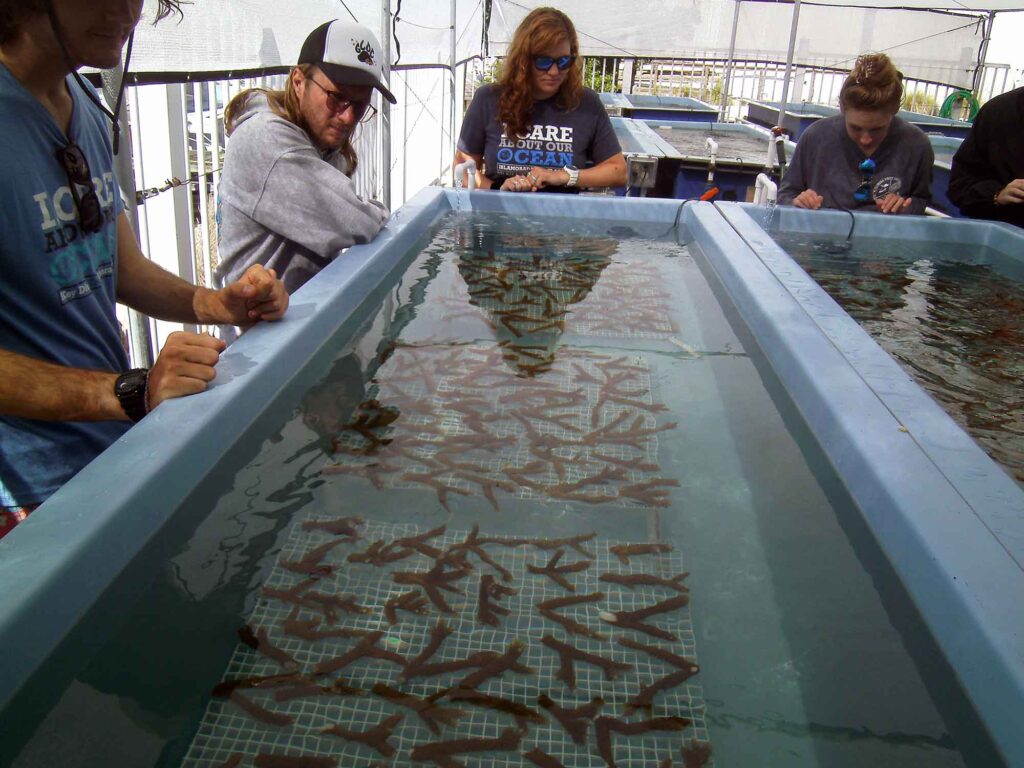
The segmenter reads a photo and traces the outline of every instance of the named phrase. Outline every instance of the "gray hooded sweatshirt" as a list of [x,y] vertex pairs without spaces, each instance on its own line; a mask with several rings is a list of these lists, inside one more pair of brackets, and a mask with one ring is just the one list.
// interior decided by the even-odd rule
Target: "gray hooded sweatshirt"
[[824,197],[823,208],[876,211],[875,201],[893,192],[912,201],[906,213],[923,214],[931,199],[930,189],[934,153],[926,134],[917,126],[894,117],[886,137],[872,155],[878,167],[871,180],[871,198],[863,203],[855,200],[854,192],[865,179],[857,168],[866,157],[858,145],[847,135],[844,116],[840,114],[816,121],[802,134],[778,192],[778,204],[791,205],[794,198],[809,187]]
[[334,259],[344,248],[373,240],[390,215],[382,204],[359,197],[352,180],[345,174],[348,164],[340,152],[321,153],[302,128],[273,113],[263,94],[254,94],[236,123],[227,146],[219,192],[219,263],[215,275],[222,285],[235,281],[256,262],[274,270],[291,294]]

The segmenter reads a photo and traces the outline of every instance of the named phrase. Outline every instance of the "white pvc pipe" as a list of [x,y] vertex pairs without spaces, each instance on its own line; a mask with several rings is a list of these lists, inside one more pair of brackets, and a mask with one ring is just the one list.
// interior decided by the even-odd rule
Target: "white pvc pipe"
[[779,151],[778,149],[779,143],[786,141],[785,137],[781,132],[777,134],[773,128],[768,144],[768,154],[765,166],[766,170],[772,170],[779,167],[780,178],[785,169],[782,166],[779,159]]
[[719,148],[718,142],[710,136],[706,138],[705,146],[710,152],[710,158],[708,166],[708,172],[707,183],[710,185],[714,180],[714,176]]
[[477,168],[474,159],[469,159],[455,166],[454,171],[454,179],[455,187],[458,189],[463,187],[463,174],[465,174],[468,182],[467,187],[470,191],[475,190],[475,175]]
[[713,164],[716,160],[719,148],[718,142],[710,136],[706,138],[705,146],[710,150],[710,155]]
[[773,169],[776,163],[777,157],[775,150],[775,146],[774,137],[769,137],[765,167],[767,169]]
[[756,177],[754,197],[754,205],[774,205],[777,200],[777,196],[778,188],[775,182],[770,179],[766,174],[761,173]]

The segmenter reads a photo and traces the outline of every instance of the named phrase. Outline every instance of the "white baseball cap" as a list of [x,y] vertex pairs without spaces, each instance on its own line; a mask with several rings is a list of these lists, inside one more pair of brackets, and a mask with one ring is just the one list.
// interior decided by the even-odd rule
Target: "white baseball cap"
[[397,100],[386,86],[383,74],[382,50],[376,36],[365,26],[352,22],[345,22],[336,19],[321,25],[307,37],[301,49],[298,64],[315,64],[336,85],[358,85],[371,86],[379,91],[390,103],[395,104]]

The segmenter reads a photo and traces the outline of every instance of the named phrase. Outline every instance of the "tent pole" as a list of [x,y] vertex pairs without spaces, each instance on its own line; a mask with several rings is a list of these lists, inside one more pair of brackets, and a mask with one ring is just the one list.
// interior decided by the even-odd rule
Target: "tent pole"
[[781,103],[777,122],[780,126],[784,121],[786,105],[788,103],[789,95],[790,78],[795,48],[796,36],[798,28],[801,0],[794,0],[794,7],[784,79]]
[[[122,103],[117,118],[120,128],[120,151],[114,158],[115,175],[126,202],[126,213],[135,233],[140,233],[134,166],[134,151],[131,131],[129,127],[126,98]],[[149,320],[137,310],[128,307],[129,326],[128,330],[131,340],[132,364],[141,367],[151,367],[154,361],[153,346]],[[103,73],[102,80],[104,99],[112,108],[116,101],[118,89],[125,75],[122,62],[116,68]]]
[[987,62],[987,52],[992,33],[996,12],[990,11],[984,27],[983,39],[978,54],[978,63],[975,69],[972,86],[972,91],[975,97],[980,100],[980,91],[983,84],[984,72],[985,66]]
[[[381,201],[390,211],[392,202],[391,167],[391,106],[387,99],[380,97],[380,134],[382,167],[381,172]],[[382,9],[382,62],[385,76],[390,86],[391,62],[391,23],[390,0],[383,0]]]
[[456,92],[456,82],[457,78],[456,63],[456,10],[457,0],[451,0],[450,9],[450,31],[451,35],[450,48],[450,106],[449,121],[450,129],[449,134],[451,143],[449,156],[453,159],[451,163],[453,172],[452,183],[455,187],[454,176],[454,161],[456,145],[455,126]]
[[724,75],[721,98],[720,115],[720,119],[724,121],[727,115],[728,102],[735,56],[735,49],[738,27],[741,0],[734,0],[735,4],[728,59]]

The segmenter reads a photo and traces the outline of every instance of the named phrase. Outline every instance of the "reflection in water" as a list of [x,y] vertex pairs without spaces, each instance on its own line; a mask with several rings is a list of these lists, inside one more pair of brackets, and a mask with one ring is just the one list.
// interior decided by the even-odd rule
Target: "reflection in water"
[[[1024,285],[997,272],[986,264],[963,262],[965,246],[932,242],[897,242],[855,238],[850,254],[837,254],[801,236],[779,235],[776,239],[852,317],[918,381],[982,447],[1020,483],[1024,482],[1024,361]],[[985,248],[971,248],[970,258],[975,261],[990,260]]]
[[503,360],[522,376],[529,377],[551,370],[558,340],[564,331],[569,306],[584,301],[610,262],[618,247],[617,240],[606,237],[586,237],[539,233],[505,232],[470,223],[458,230],[458,269],[468,288],[471,304],[486,311],[495,334],[504,350]]
[[[506,761],[518,765],[531,747],[578,765],[619,754],[619,765],[650,765],[670,752],[690,765],[708,757],[704,686],[727,692],[729,713],[717,720],[714,751],[719,765],[963,765],[877,597],[877,583],[861,568],[749,360],[729,350],[738,346],[696,265],[678,246],[623,237],[617,253],[604,236],[498,236],[494,254],[467,254],[459,222],[440,226],[404,274],[380,289],[301,373],[237,454],[221,462],[178,515],[176,536],[191,540],[140,559],[175,569],[131,611],[118,601],[115,619],[128,627],[86,677],[125,702],[139,694],[138,727],[160,732],[159,768],[233,764],[312,764],[367,765],[394,748],[397,766],[441,742],[480,744],[527,710],[577,711],[602,698],[600,738],[577,750],[565,728],[533,725]],[[52,718],[59,738],[91,729],[106,713],[79,705]],[[800,739],[771,753],[777,718]],[[693,719],[683,732],[643,733],[650,718],[661,724]],[[581,651],[631,670],[613,681]],[[495,230],[522,233],[536,223],[490,219]],[[592,267],[561,269],[594,248]],[[825,740],[814,723],[827,723],[839,738]],[[75,764],[153,765],[130,759]],[[513,269],[504,274],[477,269],[480,262]],[[442,718],[455,709],[468,711],[461,723]],[[620,721],[633,706],[651,711]],[[922,734],[900,742],[888,734]]]

